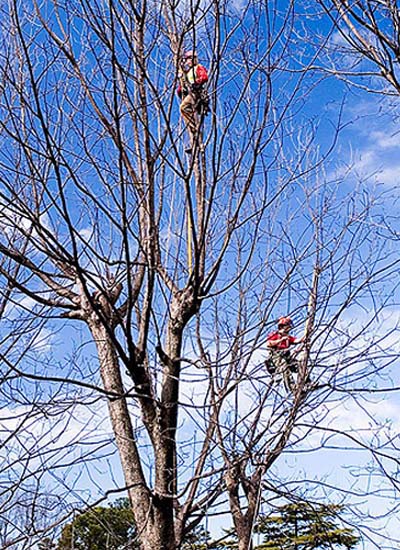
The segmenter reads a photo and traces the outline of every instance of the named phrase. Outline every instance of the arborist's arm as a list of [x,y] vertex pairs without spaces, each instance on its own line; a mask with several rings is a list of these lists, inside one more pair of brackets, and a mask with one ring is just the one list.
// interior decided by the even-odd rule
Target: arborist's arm
[[276,339],[267,341],[267,347],[274,348],[278,347],[278,345],[287,340],[288,337],[287,336],[283,336],[280,338]]
[[182,83],[184,75],[183,71],[181,69],[178,73],[178,85],[176,89],[176,92],[179,98],[182,99],[183,93],[183,87],[184,87]]
[[304,335],[303,337],[299,338],[297,338],[293,341],[293,345],[297,345],[300,344],[300,346],[294,350],[294,353],[297,354],[301,352],[304,348],[304,344],[306,339]]

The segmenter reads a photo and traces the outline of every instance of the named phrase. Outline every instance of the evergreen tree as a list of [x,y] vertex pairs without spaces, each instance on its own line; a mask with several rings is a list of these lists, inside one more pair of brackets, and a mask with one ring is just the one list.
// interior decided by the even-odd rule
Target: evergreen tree
[[257,531],[265,536],[262,543],[256,550],[306,550],[321,549],[344,548],[348,550],[355,548],[360,539],[354,533],[353,529],[341,527],[339,521],[339,514],[343,507],[331,504],[314,505],[303,502],[294,504],[289,504],[281,507],[278,514],[263,517],[258,521]]
[[109,507],[95,507],[82,513],[71,522],[64,527],[56,550],[69,550],[73,548],[77,550],[136,550],[139,546],[136,540],[133,514],[130,507],[128,499],[123,498],[118,500]]
[[[112,550],[138,550],[140,546],[137,540],[133,517],[128,499],[122,497],[109,507],[96,507],[82,513],[64,527],[57,547],[48,538],[41,543],[43,547],[39,545],[40,550],[72,550]],[[181,550],[218,550],[220,546],[213,546],[209,532],[199,525],[190,533],[186,535]]]

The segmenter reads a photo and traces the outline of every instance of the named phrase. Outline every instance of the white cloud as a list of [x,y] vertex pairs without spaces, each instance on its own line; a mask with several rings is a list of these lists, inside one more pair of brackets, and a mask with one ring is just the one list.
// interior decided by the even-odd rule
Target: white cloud
[[400,163],[391,167],[384,168],[378,172],[376,177],[378,181],[392,187],[398,187],[400,182]]
[[391,111],[384,103],[378,111],[375,104],[370,101],[362,101],[351,106],[352,116],[356,119],[351,126],[349,138],[351,149],[349,164],[361,179],[374,183],[381,183],[394,190],[399,187],[400,173],[400,141],[397,120],[397,115],[395,111]]
[[400,148],[400,141],[399,137],[398,132],[388,133],[381,130],[378,130],[371,132],[370,137],[371,141],[373,141],[378,149]]
[[[14,207],[4,203],[4,201],[0,201],[0,230],[9,238],[15,239],[16,236],[21,236],[21,232],[18,230],[23,230],[24,233],[28,233],[31,228],[33,223],[31,218],[28,216],[23,214],[22,209],[18,209],[18,205]],[[39,221],[41,226],[42,227],[48,230],[52,230],[47,213],[45,213],[40,215]],[[39,236],[37,232],[33,231],[31,236],[34,238]]]
[[[382,154],[382,150],[386,150],[385,146],[381,148],[377,147],[373,148],[368,147],[358,152],[357,157],[353,164],[353,168],[360,178],[371,180],[377,183],[381,183],[394,188],[398,187],[400,179],[400,163],[393,162],[393,159],[388,159]],[[395,157],[400,158],[400,147],[399,147]]]
[[10,439],[6,446],[1,447],[0,459],[3,463],[7,463],[13,458],[19,460],[26,456],[29,461],[31,470],[37,465],[41,463],[41,450],[45,451],[50,465],[53,452],[56,465],[59,454],[67,453],[71,458],[77,451],[80,443],[84,443],[86,449],[107,437],[111,436],[111,428],[109,418],[104,401],[93,405],[77,404],[63,412],[52,416],[39,413],[39,409],[34,406],[3,407],[0,412],[0,432],[3,439],[7,439],[13,433],[15,437]]
[[89,227],[88,228],[84,228],[79,231],[79,233],[82,238],[85,242],[91,242],[91,241],[93,238],[93,228]]
[[29,345],[30,351],[34,351],[38,353],[44,353],[48,352],[51,348],[54,340],[54,333],[52,330],[42,327],[34,334],[33,338],[29,338]]

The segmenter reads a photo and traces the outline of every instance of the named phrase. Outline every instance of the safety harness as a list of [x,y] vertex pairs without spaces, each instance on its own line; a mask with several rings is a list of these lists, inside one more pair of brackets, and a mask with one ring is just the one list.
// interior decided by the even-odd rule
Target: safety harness
[[186,97],[189,93],[192,95],[195,101],[195,109],[198,114],[202,116],[207,116],[210,111],[210,101],[209,96],[207,91],[202,84],[196,84],[196,71],[197,65],[188,71],[183,73],[181,78],[182,98]]

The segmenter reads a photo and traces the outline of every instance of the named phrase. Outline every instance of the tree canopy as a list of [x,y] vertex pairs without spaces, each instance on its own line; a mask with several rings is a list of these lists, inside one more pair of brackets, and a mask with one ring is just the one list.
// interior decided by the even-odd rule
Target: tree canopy
[[283,505],[278,509],[278,513],[262,517],[258,521],[256,531],[263,535],[263,542],[257,546],[257,550],[290,550],[294,548],[300,550],[343,548],[350,550],[356,547],[361,539],[354,533],[354,529],[340,526],[338,515],[341,510],[342,506],[328,504],[299,503]]
[[61,535],[55,550],[69,550],[73,548],[77,550],[137,550],[139,547],[133,514],[128,499],[124,498],[119,500],[107,507],[101,506],[97,506],[86,511],[81,512],[74,520],[63,527]]

